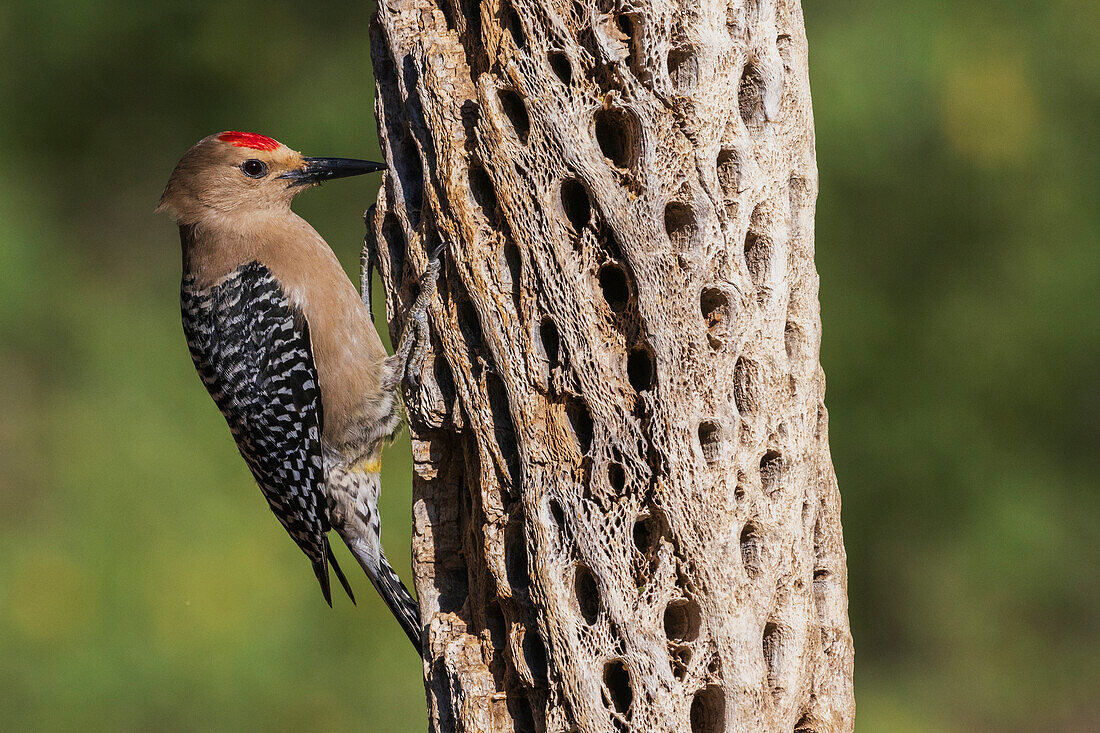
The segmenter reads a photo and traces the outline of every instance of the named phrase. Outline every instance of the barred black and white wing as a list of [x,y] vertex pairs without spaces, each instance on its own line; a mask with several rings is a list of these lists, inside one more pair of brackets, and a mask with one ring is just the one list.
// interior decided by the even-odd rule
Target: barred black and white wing
[[184,279],[181,291],[181,311],[189,349],[202,381],[225,418],[240,451],[274,514],[311,562],[327,602],[331,603],[328,569],[329,561],[350,597],[351,592],[336,562],[327,539],[329,524],[321,441],[323,418],[321,398],[306,320],[289,302],[278,281],[264,265],[254,262],[239,267],[223,282],[205,290],[196,290],[190,277]]

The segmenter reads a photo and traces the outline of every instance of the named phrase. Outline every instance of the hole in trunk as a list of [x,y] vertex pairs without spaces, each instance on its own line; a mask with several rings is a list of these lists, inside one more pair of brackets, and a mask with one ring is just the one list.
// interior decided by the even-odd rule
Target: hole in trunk
[[562,83],[567,86],[571,85],[572,75],[572,67],[569,58],[564,52],[552,51],[548,55],[548,59],[552,70]]
[[528,113],[523,99],[516,91],[504,89],[497,92],[503,110],[521,143],[526,145],[528,141],[530,125]]
[[739,86],[738,99],[740,115],[747,128],[753,133],[759,133],[763,128],[765,120],[763,89],[763,78],[754,64],[750,63],[745,66]]
[[630,675],[622,660],[613,660],[604,665],[604,680],[610,699],[609,701],[616,711],[628,717],[633,697]]
[[654,356],[647,347],[643,346],[632,351],[629,355],[627,361],[627,372],[629,382],[636,392],[648,391],[652,388],[654,379]]
[[723,689],[716,685],[710,685],[697,692],[694,696],[690,710],[690,723],[692,733],[723,733],[725,729],[725,702]]
[[486,627],[489,632],[492,646],[498,650],[502,649],[506,646],[507,640],[507,628],[505,618],[498,602],[493,601],[486,606],[485,615],[485,619]]
[[755,578],[762,568],[762,547],[760,538],[756,526],[750,522],[744,526],[740,536],[740,547],[743,566],[749,578]]
[[580,612],[586,623],[590,625],[594,624],[598,618],[599,608],[599,593],[596,581],[590,570],[585,565],[578,565],[576,570],[574,586]]
[[433,361],[433,376],[443,401],[449,406],[454,400],[456,387],[453,378],[453,374],[448,362],[443,354],[438,354]]
[[626,38],[629,55],[630,70],[643,82],[649,82],[651,75],[648,69],[643,62],[641,38],[644,30],[644,16],[640,14],[621,14],[617,19],[617,24],[620,31]]
[[620,463],[614,462],[609,462],[607,468],[609,485],[616,494],[621,494],[625,486],[626,477],[624,468]]
[[688,642],[697,640],[701,625],[701,612],[697,603],[688,599],[678,599],[670,602],[666,608],[664,615],[664,627],[666,635],[671,641]]
[[507,28],[517,48],[525,50],[527,43],[521,20],[513,6],[507,2],[503,2],[501,8],[501,22],[503,26]]
[[785,326],[784,337],[785,350],[789,360],[793,362],[799,360],[803,354],[804,335],[803,331],[797,324],[792,321],[788,321]]
[[813,576],[813,592],[817,616],[820,622],[825,623],[826,600],[830,590],[831,580],[831,574],[829,570],[822,568],[814,569]]
[[517,490],[520,482],[519,472],[520,466],[515,428],[510,411],[510,407],[506,389],[504,383],[496,374],[488,373],[485,378],[485,382],[489,400],[494,427],[494,436],[502,456],[508,466],[510,487],[513,491]]
[[809,715],[807,714],[800,717],[794,728],[794,733],[816,733],[816,729],[814,727]]
[[534,680],[541,682],[547,680],[547,658],[544,644],[536,630],[529,629],[524,632],[522,647],[524,660]]
[[548,504],[553,521],[560,532],[564,533],[565,529],[565,521],[564,512],[560,503],[555,499],[551,499]]
[[750,229],[746,236],[744,249],[747,267],[754,285],[761,288],[766,282],[768,277],[769,261],[771,256],[772,244],[771,239],[766,235]]
[[[513,520],[506,535],[505,550],[505,566],[508,583],[515,590],[522,590],[527,588],[530,584],[527,546],[522,527],[519,521]],[[516,529],[511,529],[514,524]]]
[[670,50],[667,60],[669,77],[675,92],[680,95],[688,95],[695,89],[698,83],[699,73],[698,57],[694,48],[687,47]]
[[762,642],[763,654],[768,673],[768,682],[774,696],[782,692],[780,685],[781,668],[784,663],[783,633],[775,622],[770,622],[765,625]]
[[773,450],[765,453],[762,457],[760,463],[760,471],[762,487],[765,494],[773,494],[780,486],[780,482],[783,466],[782,455],[778,452]]
[[604,155],[618,167],[624,169],[631,168],[638,160],[637,139],[640,132],[639,121],[633,112],[623,108],[601,109],[595,116],[595,135],[600,148]]
[[708,464],[713,464],[718,460],[719,456],[721,437],[721,428],[718,423],[711,421],[705,421],[700,423],[698,430],[698,438],[703,451],[704,457]]
[[546,316],[541,320],[540,327],[540,340],[542,344],[545,355],[551,369],[558,365],[559,361],[559,355],[560,341],[558,331],[555,323],[551,317]]
[[583,400],[573,399],[566,403],[566,411],[572,431],[582,454],[587,454],[590,450],[593,434],[593,422],[589,411]]
[[633,526],[632,536],[635,547],[642,555],[647,555],[653,547],[655,534],[652,517],[647,516],[637,518]]
[[510,291],[517,315],[521,313],[522,261],[518,246],[509,238],[505,242],[502,248],[502,253]]
[[507,707],[512,719],[514,733],[536,733],[537,729],[535,723],[530,701],[526,693],[522,691],[511,691],[507,697]]
[[589,195],[584,185],[576,179],[568,179],[562,182],[561,191],[561,201],[564,213],[575,231],[579,233],[589,222],[591,217],[591,209]]
[[727,331],[731,327],[733,315],[733,309],[728,293],[716,287],[709,287],[702,290],[700,296],[700,310],[706,325],[708,336],[708,343],[716,349],[723,345]]
[[717,174],[727,208],[735,202],[740,191],[742,164],[738,152],[732,149],[723,149],[719,154],[717,160]]
[[497,211],[497,198],[493,181],[482,165],[472,165],[469,170],[469,182],[472,195],[476,203],[490,220],[495,219]]
[[750,417],[755,414],[759,400],[759,377],[755,363],[743,357],[739,357],[734,367],[734,401],[739,414],[743,417]]
[[601,267],[599,271],[599,282],[605,299],[614,313],[621,313],[627,306],[630,296],[630,289],[626,269],[619,262],[609,262]]
[[458,318],[460,329],[466,342],[470,347],[475,348],[479,347],[483,341],[483,337],[478,316],[476,310],[470,301],[465,300],[460,303],[458,310]]
[[698,230],[695,215],[690,206],[682,202],[672,201],[667,204],[664,214],[664,221],[667,235],[674,251],[682,252],[692,249],[697,238]]

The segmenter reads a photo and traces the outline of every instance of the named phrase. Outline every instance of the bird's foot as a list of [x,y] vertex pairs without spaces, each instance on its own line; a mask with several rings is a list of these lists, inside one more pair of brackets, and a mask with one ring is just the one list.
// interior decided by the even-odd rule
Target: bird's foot
[[412,386],[419,385],[421,369],[430,343],[427,312],[442,268],[441,256],[443,248],[441,243],[431,254],[427,267],[419,281],[419,293],[406,315],[406,323],[401,342],[395,354],[398,365],[398,375],[404,375]]

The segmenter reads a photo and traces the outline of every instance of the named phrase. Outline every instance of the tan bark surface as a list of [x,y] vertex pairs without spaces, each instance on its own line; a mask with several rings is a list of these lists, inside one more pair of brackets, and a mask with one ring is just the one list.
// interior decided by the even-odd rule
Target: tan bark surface
[[431,311],[434,353],[406,397],[414,452],[414,571],[427,633],[425,672],[431,725],[437,731],[847,731],[853,726],[852,668],[839,497],[828,448],[813,233],[817,180],[803,19],[797,0],[714,0],[678,5],[652,0],[380,0],[372,35],[380,132],[390,170],[368,223],[395,336],[431,249],[446,242],[446,265]]

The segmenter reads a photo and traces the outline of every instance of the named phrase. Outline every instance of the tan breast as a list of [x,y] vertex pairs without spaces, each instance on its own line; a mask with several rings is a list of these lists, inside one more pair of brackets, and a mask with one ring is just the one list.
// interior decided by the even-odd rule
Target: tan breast
[[184,246],[184,264],[186,271],[194,276],[198,287],[205,288],[216,283],[242,264],[255,260],[266,266],[281,284],[291,305],[301,310],[308,324],[324,407],[324,436],[327,442],[338,445],[351,440],[370,405],[380,401],[380,380],[386,352],[370,318],[370,313],[332,251],[316,231],[300,217],[288,211],[285,215],[257,217],[232,228],[208,227],[194,231]]

